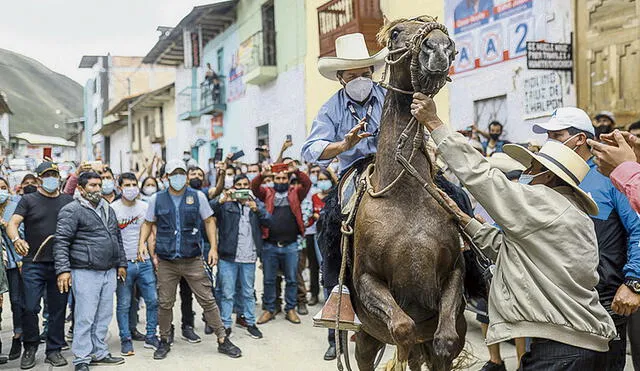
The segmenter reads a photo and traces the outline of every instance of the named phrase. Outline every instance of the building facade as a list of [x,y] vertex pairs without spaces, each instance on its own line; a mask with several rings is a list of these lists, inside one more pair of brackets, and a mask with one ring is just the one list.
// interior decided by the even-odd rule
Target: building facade
[[489,123],[495,120],[504,125],[504,137],[513,142],[523,143],[533,141],[540,143],[546,140],[544,136],[536,137],[532,131],[532,124],[541,120],[546,121],[556,108],[563,106],[575,106],[577,101],[576,88],[572,71],[529,69],[527,61],[527,41],[571,44],[574,27],[574,13],[570,0],[553,1],[549,0],[499,0],[489,1],[445,0],[445,17],[446,23],[455,41],[458,53],[452,71],[452,82],[449,86],[450,112],[450,122],[454,129],[463,129],[475,124],[481,129],[486,130]]
[[9,139],[9,117],[13,114],[9,106],[6,93],[0,90],[0,154],[4,155],[8,154],[9,146],[8,147]]
[[578,104],[592,115],[602,110],[612,111],[616,116],[617,124],[621,126],[640,120],[640,74],[638,70],[640,61],[640,1],[588,0],[590,1],[574,0],[576,11],[576,34],[577,48],[576,53],[578,92]]
[[[106,121],[107,113],[123,100],[128,97],[141,95],[172,83],[175,79],[175,70],[171,68],[142,64],[142,57],[120,56],[105,55],[107,56],[83,56],[78,68],[88,68],[92,70],[92,76],[87,82],[84,89],[85,121],[84,138],[86,159],[91,160],[98,159],[110,164],[116,169],[123,171],[129,170],[132,165],[129,158],[131,143],[126,129],[124,134],[118,130],[122,124],[120,118],[111,117]],[[126,153],[125,161],[120,153]],[[116,158],[111,158],[111,154],[116,154]]]

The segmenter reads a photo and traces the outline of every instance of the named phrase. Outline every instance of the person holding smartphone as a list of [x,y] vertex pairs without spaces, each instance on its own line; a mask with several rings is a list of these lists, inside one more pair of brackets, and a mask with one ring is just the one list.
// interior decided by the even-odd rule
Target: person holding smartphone
[[[221,316],[227,335],[231,333],[232,320],[231,316],[234,308],[234,299],[238,299],[240,310],[237,314],[245,319],[249,335],[255,339],[261,339],[263,335],[256,325],[254,288],[255,280],[256,262],[261,253],[263,243],[261,227],[269,227],[271,215],[266,211],[264,204],[255,198],[249,188],[250,182],[247,176],[243,174],[235,177],[233,188],[223,193],[219,198],[212,200],[210,204],[216,218],[219,240],[218,284],[221,292],[221,297],[219,297]],[[239,292],[236,291],[239,286]]]

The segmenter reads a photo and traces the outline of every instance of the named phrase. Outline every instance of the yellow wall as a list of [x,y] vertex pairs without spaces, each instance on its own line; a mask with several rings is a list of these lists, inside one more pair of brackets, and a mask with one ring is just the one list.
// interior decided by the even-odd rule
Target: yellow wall
[[[305,79],[306,119],[307,131],[311,126],[312,122],[320,108],[331,96],[341,88],[340,83],[323,78],[317,70],[317,63],[319,52],[319,38],[317,12],[317,8],[328,0],[306,0],[307,52],[305,59]],[[384,15],[390,20],[402,17],[413,17],[421,15],[437,16],[440,21],[444,23],[444,0],[379,0]],[[440,117],[446,124],[449,120],[449,95],[448,88],[444,87],[435,99]]]

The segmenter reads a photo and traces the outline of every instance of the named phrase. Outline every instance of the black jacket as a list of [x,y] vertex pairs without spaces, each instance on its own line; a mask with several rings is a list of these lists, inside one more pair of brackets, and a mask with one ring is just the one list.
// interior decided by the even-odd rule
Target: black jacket
[[[219,198],[209,202],[212,208],[217,221],[218,231],[218,248],[219,258],[231,262],[235,262],[238,240],[239,225],[241,213],[240,207],[237,202],[226,202],[220,205]],[[258,211],[256,212],[250,211],[250,222],[257,256],[260,257],[263,243],[262,238],[262,231],[260,227],[270,227],[271,216],[266,210],[264,205],[260,200],[256,200]]]
[[114,211],[107,205],[108,216],[106,224],[97,214],[98,210],[94,210],[84,203],[89,202],[77,199],[62,208],[59,212],[53,251],[55,263],[56,274],[69,272],[73,269],[107,270],[119,267],[127,267],[127,263],[117,219]]

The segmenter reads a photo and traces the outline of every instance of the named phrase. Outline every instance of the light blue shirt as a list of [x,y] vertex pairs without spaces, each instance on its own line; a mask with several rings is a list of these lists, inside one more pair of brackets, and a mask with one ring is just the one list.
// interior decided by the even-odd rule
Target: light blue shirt
[[371,116],[367,126],[367,132],[374,133],[371,137],[362,139],[356,146],[338,156],[340,172],[343,172],[359,160],[377,152],[378,134],[386,90],[374,82],[372,96],[362,107],[350,98],[342,88],[322,106],[312,125],[310,134],[302,148],[302,157],[306,162],[315,163],[325,167],[330,164],[332,160],[319,160],[320,156],[328,145],[343,140],[345,136],[358,122],[353,116],[349,109],[348,102],[352,103],[359,118],[365,117],[370,104],[373,104]]

